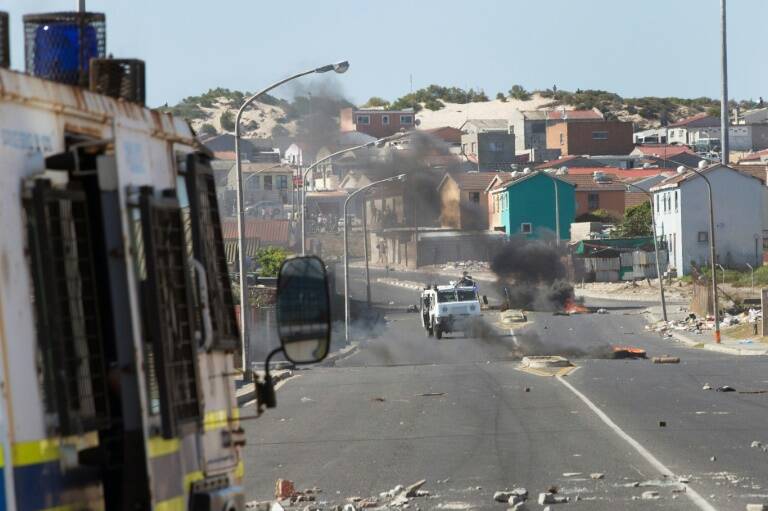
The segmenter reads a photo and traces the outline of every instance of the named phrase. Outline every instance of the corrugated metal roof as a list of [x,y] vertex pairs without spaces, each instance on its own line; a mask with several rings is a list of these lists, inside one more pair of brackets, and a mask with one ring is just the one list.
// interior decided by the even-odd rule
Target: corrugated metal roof
[[505,119],[469,119],[462,125],[462,129],[468,124],[469,124],[475,127],[480,131],[508,131],[509,121]]
[[575,185],[577,191],[597,191],[601,190],[610,191],[620,191],[625,190],[625,185],[617,180],[617,176],[613,174],[608,174],[603,171],[597,171],[603,173],[605,177],[606,181],[596,181],[593,174],[570,174],[559,176],[563,179]]
[[[288,245],[290,240],[290,220],[284,220],[246,219],[246,225],[245,234],[247,239],[259,239],[262,245],[269,244],[273,244]],[[226,219],[222,221],[223,239],[236,239],[238,235],[237,223],[237,219]]]
[[683,153],[692,153],[692,151],[686,146],[663,144],[642,144],[636,146],[635,150],[645,155],[661,157],[661,158],[674,156]]
[[565,110],[564,112],[561,110],[548,111],[547,118],[550,120],[603,120],[603,114],[593,110]]
[[668,125],[668,128],[683,127],[716,127],[720,126],[720,120],[718,117],[710,116],[705,113],[700,113],[695,115],[684,118]]

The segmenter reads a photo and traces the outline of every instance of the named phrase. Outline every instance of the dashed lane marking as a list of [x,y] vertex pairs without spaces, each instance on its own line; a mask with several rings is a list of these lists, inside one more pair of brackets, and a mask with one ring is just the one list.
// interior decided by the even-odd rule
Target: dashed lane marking
[[[609,427],[621,438],[633,447],[642,457],[663,474],[667,474],[671,478],[677,479],[674,473],[660,461],[640,443],[621,429],[609,416],[598,407],[585,395],[568,382],[562,376],[556,376],[557,380],[570,390],[580,399]],[[717,511],[714,507],[696,491],[686,483],[678,483],[684,486],[686,490],[684,494],[689,498],[698,509],[705,511]]]

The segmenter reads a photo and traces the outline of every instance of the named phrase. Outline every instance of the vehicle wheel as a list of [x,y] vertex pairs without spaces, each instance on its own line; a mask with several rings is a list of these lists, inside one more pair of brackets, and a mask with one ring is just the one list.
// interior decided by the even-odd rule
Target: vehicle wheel
[[442,338],[442,334],[443,334],[441,327],[439,325],[435,325],[434,330],[434,334],[435,336],[438,340]]

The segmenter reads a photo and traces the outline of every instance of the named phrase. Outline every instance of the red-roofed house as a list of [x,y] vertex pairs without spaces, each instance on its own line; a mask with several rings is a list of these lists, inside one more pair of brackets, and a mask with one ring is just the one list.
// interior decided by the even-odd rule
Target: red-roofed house
[[695,154],[686,146],[681,145],[659,144],[641,144],[636,146],[634,150],[629,154],[640,156],[653,156],[665,159],[684,153]]
[[634,149],[633,138],[633,126],[632,122],[596,120],[579,120],[575,122],[565,119],[559,122],[555,122],[547,126],[547,149],[560,149],[562,155],[623,155],[628,154]]
[[547,121],[587,121],[602,120],[605,118],[600,111],[596,109],[586,110],[564,110],[558,109],[547,112]]
[[626,186],[613,174],[607,173],[601,170],[590,174],[568,174],[560,176],[565,180],[575,185],[576,217],[601,209],[607,211],[618,220],[623,217],[625,209],[625,200]]
[[[259,248],[267,246],[277,246],[285,248],[289,248],[291,244],[290,233],[290,220],[276,220],[246,219],[245,232],[245,254],[249,257],[254,257]],[[222,234],[229,265],[235,264],[237,260],[237,242],[238,236],[237,219],[229,218],[222,220]]]
[[496,178],[501,179],[510,178],[510,173],[478,172],[471,172],[467,173],[446,173],[437,188],[441,202],[441,209],[440,222],[442,227],[467,230],[483,230],[488,229],[488,195],[486,190],[491,182]]

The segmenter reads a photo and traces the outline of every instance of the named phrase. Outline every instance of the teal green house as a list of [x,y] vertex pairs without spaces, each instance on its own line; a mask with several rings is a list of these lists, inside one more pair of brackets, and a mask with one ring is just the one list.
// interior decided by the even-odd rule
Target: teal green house
[[556,233],[555,208],[555,186],[557,186],[560,222],[560,238],[564,240],[570,239],[570,224],[574,221],[576,208],[574,185],[556,176],[538,172],[512,174],[506,181],[499,175],[488,186],[489,214],[489,229],[505,232],[510,236],[524,236],[534,239],[549,237]]

